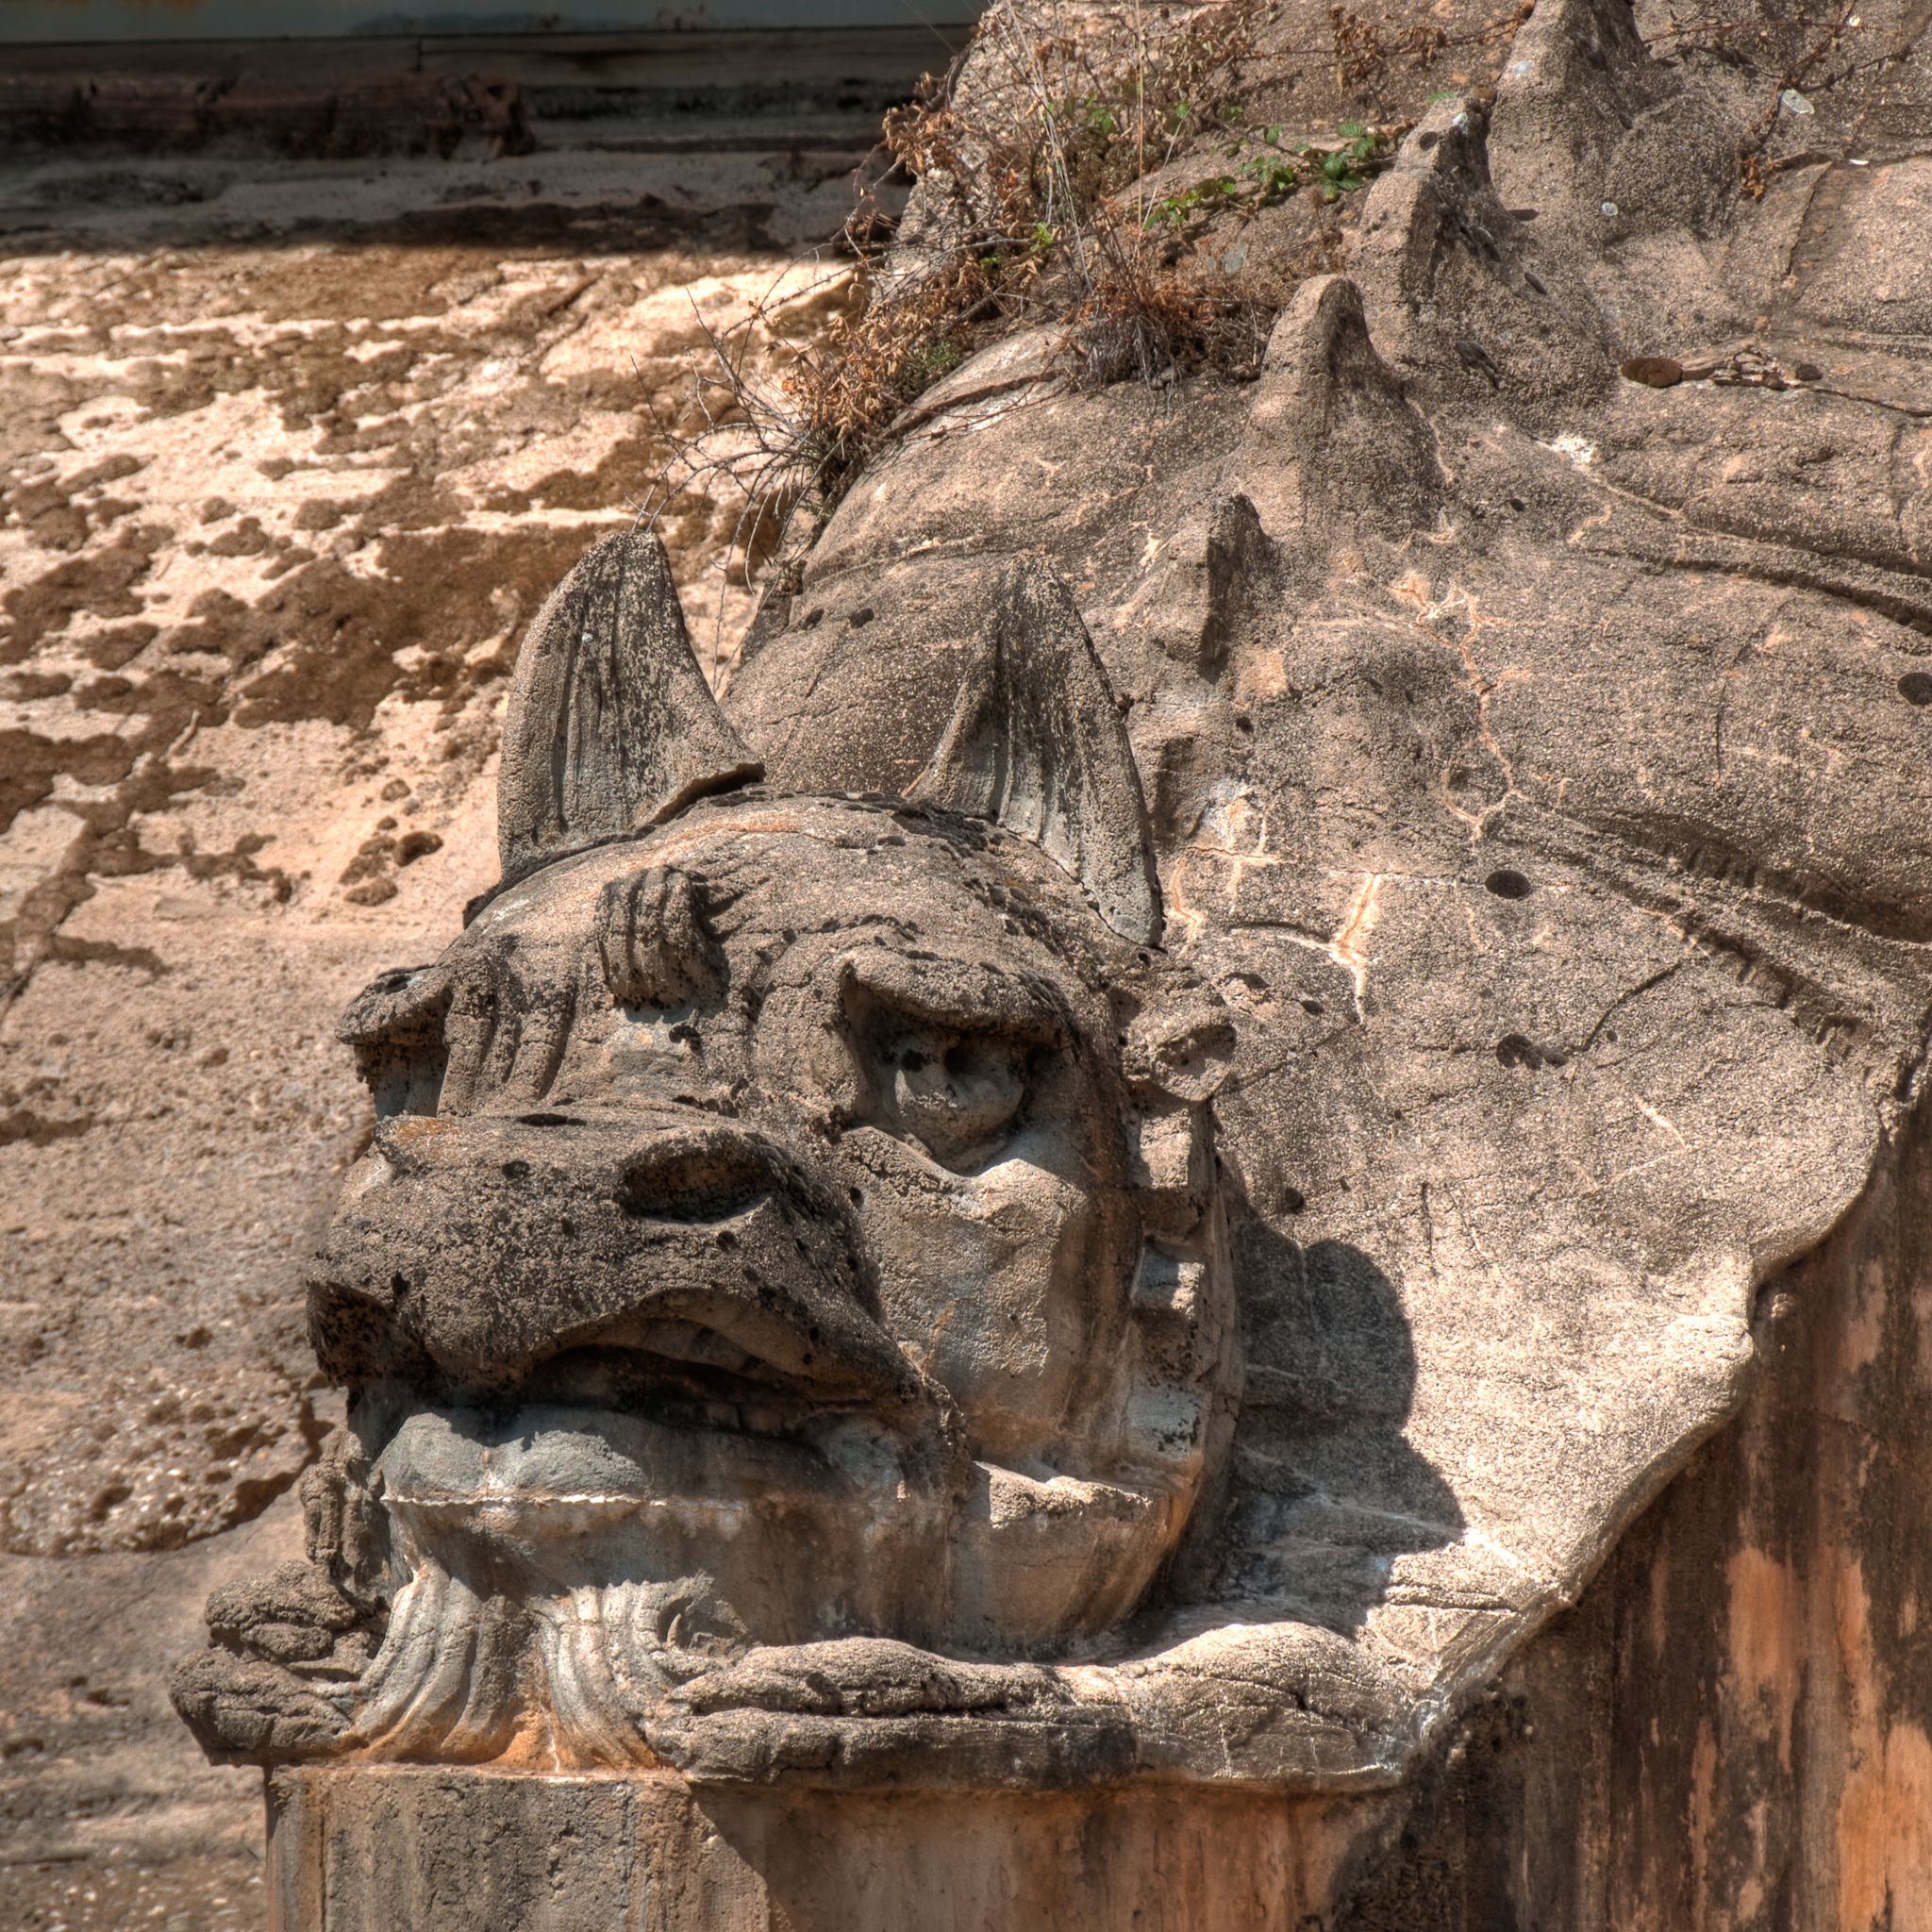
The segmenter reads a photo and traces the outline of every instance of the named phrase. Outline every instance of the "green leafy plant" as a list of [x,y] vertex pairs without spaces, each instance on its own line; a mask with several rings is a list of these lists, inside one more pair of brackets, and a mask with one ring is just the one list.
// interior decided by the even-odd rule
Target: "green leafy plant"
[[1315,171],[1315,184],[1327,201],[1366,187],[1370,178],[1392,157],[1392,143],[1384,132],[1369,130],[1362,123],[1342,123],[1338,130],[1344,138],[1341,146],[1326,151],[1307,143],[1295,150],[1308,158]]
[[1233,142],[1220,150],[1224,158],[1241,161],[1237,173],[1210,176],[1149,201],[1142,218],[1143,227],[1182,227],[1195,218],[1227,209],[1253,210],[1283,201],[1306,184],[1329,202],[1364,188],[1391,159],[1398,129],[1371,129],[1358,122],[1341,125],[1341,144],[1330,150],[1307,142],[1284,148],[1279,126],[1270,125],[1249,140]]

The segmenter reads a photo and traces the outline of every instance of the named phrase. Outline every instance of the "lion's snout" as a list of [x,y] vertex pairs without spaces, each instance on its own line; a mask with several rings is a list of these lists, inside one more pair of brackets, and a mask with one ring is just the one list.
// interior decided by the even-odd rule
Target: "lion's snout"
[[310,1287],[316,1343],[327,1374],[352,1383],[393,1381],[471,1399],[583,1399],[649,1408],[732,1406],[762,1414],[803,1404],[890,1411],[929,1399],[929,1390],[879,1323],[876,1283],[858,1224],[843,1199],[773,1138],[694,1108],[617,1113],[566,1109],[462,1118],[403,1116],[385,1121],[330,1229]]

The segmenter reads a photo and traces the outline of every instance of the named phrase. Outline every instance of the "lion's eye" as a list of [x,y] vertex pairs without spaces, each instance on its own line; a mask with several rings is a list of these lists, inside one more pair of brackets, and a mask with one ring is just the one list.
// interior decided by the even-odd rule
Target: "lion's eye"
[[975,1173],[996,1159],[1028,1118],[1029,1094],[1052,1071],[1055,1054],[1069,1039],[1069,1020],[1050,984],[983,961],[903,954],[885,947],[868,947],[840,962],[843,1029],[858,1066],[857,1118],[923,1147],[934,1160],[958,1173]]
[[1001,1034],[955,1030],[931,1024],[903,1023],[877,1037],[876,1090],[890,1127],[919,1141],[940,1163],[958,1169],[977,1165],[995,1152],[1014,1129],[1025,1096],[1027,1046]]

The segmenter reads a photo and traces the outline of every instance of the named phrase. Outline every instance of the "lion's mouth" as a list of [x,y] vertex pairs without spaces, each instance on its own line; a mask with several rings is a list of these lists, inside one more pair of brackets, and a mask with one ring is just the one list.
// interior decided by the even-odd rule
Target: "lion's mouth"
[[450,1513],[542,1510],[560,1517],[670,1505],[730,1512],[822,1489],[837,1470],[861,1480],[897,1460],[891,1380],[839,1350],[801,1349],[794,1366],[774,1364],[722,1330],[696,1322],[660,1317],[629,1322],[542,1358],[511,1387],[473,1393],[458,1391],[404,1413],[381,1461],[388,1502],[431,1521],[454,1521]]
[[775,1366],[718,1331],[688,1321],[652,1323],[636,1341],[605,1341],[568,1348],[538,1364],[512,1393],[497,1399],[506,1409],[580,1407],[636,1417],[668,1428],[791,1440],[827,1416],[867,1412],[874,1404],[848,1392],[838,1396],[814,1380]]

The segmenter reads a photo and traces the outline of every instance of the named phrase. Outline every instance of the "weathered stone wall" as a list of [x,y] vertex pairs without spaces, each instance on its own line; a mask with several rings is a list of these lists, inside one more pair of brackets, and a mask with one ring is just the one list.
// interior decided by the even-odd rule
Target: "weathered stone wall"
[[[1158,1791],[876,1796],[694,1790],[674,1777],[554,1778],[393,1768],[373,1772],[293,1770],[272,1780],[270,1871],[278,1927],[350,1932],[460,1932],[483,1920],[496,1932],[991,1932],[991,1928],[1055,1928],[1055,1932],[1268,1932],[1317,1924],[1349,1840],[1335,1807],[1298,1805],[1276,1794],[1174,1795]],[[532,1842],[553,1847],[546,1865],[524,1855]]]
[[1924,1230],[1932,1224],[1932,1139],[1922,1112],[1842,1227],[1820,1251],[1761,1291],[1762,1369],[1741,1417],[1694,1459],[1619,1547],[1582,1600],[1507,1673],[1448,1753],[1424,1774],[1397,1846],[1338,1923],[1348,1932],[1602,1932],[1602,1928],[1708,1928],[1708,1932],[1897,1932],[1932,1922],[1932,1665],[1923,1624],[1929,1596],[1927,1316],[1932,1305]]

